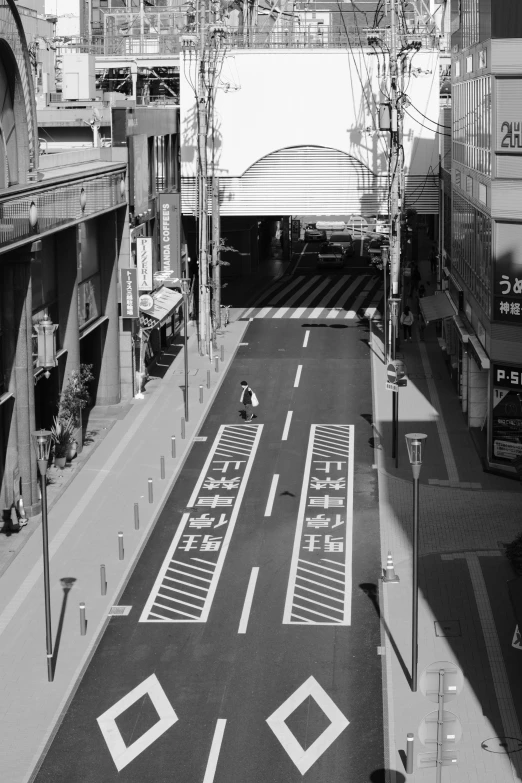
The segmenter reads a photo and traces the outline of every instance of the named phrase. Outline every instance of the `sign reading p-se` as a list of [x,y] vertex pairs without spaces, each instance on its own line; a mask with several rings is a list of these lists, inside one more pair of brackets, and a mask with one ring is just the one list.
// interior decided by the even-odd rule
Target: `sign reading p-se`
[[161,271],[167,273],[172,273],[173,277],[181,277],[181,233],[180,210],[180,194],[176,193],[168,193],[159,195],[160,231],[160,253]]
[[502,388],[507,388],[518,391],[522,391],[522,367],[518,366],[514,366],[495,364],[493,366],[493,385]]

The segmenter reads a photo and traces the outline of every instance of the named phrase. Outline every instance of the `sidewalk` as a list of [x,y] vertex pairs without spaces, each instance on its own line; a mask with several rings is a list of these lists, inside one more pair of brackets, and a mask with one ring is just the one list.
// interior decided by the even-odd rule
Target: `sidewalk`
[[[135,400],[124,420],[116,420],[95,451],[55,503],[49,515],[51,598],[55,659],[55,678],[53,683],[47,683],[41,544],[40,530],[35,531],[0,578],[0,779],[9,783],[26,783],[52,735],[55,724],[64,710],[106,624],[110,607],[116,603],[169,494],[207,411],[225,375],[249,322],[231,322],[218,338],[218,357],[223,345],[225,359],[217,373],[206,357],[199,356],[194,331],[189,338],[189,389],[190,417],[184,440],[181,436],[181,420],[184,414],[183,389],[183,351],[178,355],[162,380],[147,388],[144,400]],[[80,636],[78,602],[86,602],[87,636]],[[102,562],[107,568],[107,595],[101,596],[99,566]],[[124,561],[118,559],[118,531],[124,533]],[[139,531],[134,527],[134,503],[139,503]],[[160,456],[165,456],[166,478],[160,479]],[[148,502],[148,478],[153,480],[153,503]],[[176,458],[171,457],[171,436],[176,436]],[[199,385],[203,385],[204,403],[199,402]],[[210,369],[211,388],[207,390],[207,369]]]
[[[511,647],[515,625],[505,583],[514,576],[500,548],[522,530],[522,488],[516,482],[483,472],[443,360],[432,325],[425,330],[426,342],[420,342],[417,334],[402,350],[409,380],[406,389],[401,389],[399,407],[399,468],[391,458],[391,392],[387,391],[380,324],[374,324],[372,346],[375,463],[379,473],[382,564],[391,550],[399,583],[379,583],[380,603],[383,619],[383,672],[387,690],[390,783],[409,780],[419,783],[435,783],[435,768],[418,768],[419,757],[435,748],[421,743],[419,732],[425,716],[437,710],[437,703],[423,694],[422,670],[436,662],[446,661],[460,668],[463,674],[463,689],[444,708],[457,717],[457,765],[442,769],[442,782],[497,783],[522,779],[522,753],[507,753],[497,737],[512,737],[507,750],[518,749],[522,708],[519,698],[521,651]],[[419,527],[419,685],[417,693],[410,691],[411,653],[412,547],[412,477],[404,437],[408,431],[428,434],[421,473]],[[408,731],[415,734],[414,772],[406,777],[402,759]]]

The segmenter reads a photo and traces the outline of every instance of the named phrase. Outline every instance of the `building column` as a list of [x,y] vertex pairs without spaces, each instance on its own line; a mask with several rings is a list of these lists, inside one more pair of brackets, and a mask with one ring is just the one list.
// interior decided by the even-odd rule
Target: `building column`
[[28,517],[39,513],[41,508],[37,480],[36,456],[32,444],[31,434],[35,428],[34,393],[34,376],[32,354],[32,300],[30,258],[27,248],[27,256],[16,263],[8,263],[4,273],[4,304],[10,296],[11,300],[6,317],[6,345],[12,350],[8,361],[12,368],[9,389],[13,391],[15,396],[13,416],[8,437],[6,467],[6,499],[8,503],[17,499],[21,494]]
[[17,323],[15,319],[15,307],[13,294],[14,286],[13,276],[14,266],[6,263],[3,267],[2,282],[2,299],[3,331],[2,340],[5,381],[6,390],[12,393],[15,397],[2,405],[3,410],[8,404],[10,416],[6,416],[6,411],[2,410],[2,414],[5,418],[3,423],[5,430],[5,461],[2,482],[1,496],[2,508],[8,510],[15,498],[14,486],[18,484],[19,477],[18,458],[18,452],[17,409],[14,401],[16,396],[15,360],[18,331]]
[[[59,270],[57,283],[59,319],[58,342],[62,349],[66,349],[66,354],[60,362],[60,370],[62,374],[60,381],[60,390],[64,389],[73,371],[78,371],[80,367],[80,350],[78,308],[78,253],[77,230],[76,226],[59,234],[60,252]],[[76,437],[78,454],[82,452],[83,442],[80,424]]]
[[[135,369],[134,328],[135,320],[119,318],[119,346],[120,368],[120,388],[122,401],[128,401],[134,397],[135,389]],[[129,211],[127,206],[125,210],[121,209],[116,211],[118,254],[118,269],[132,267],[130,235],[129,226]]]
[[102,312],[108,319],[103,326],[104,332],[100,373],[97,392],[96,405],[110,405],[119,403],[121,398],[120,387],[119,354],[119,319],[117,289],[117,281],[119,246],[117,230],[118,226],[115,212],[111,212],[99,219],[99,251]]
[[464,346],[465,345],[461,345],[461,349],[463,354],[461,365],[461,377],[460,381],[461,395],[461,404],[463,413],[467,413],[468,407],[468,368],[469,358]]
[[487,412],[488,396],[488,371],[480,369],[472,356],[469,356],[468,373],[468,427],[482,427],[484,423]]

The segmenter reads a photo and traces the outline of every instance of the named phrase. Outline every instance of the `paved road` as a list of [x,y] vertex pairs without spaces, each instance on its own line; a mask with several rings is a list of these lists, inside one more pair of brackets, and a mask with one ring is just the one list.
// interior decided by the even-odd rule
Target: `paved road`
[[[383,781],[383,709],[379,623],[373,606],[359,585],[375,581],[380,568],[377,490],[369,421],[372,410],[367,330],[362,323],[273,319],[253,321],[200,433],[206,440],[195,444],[119,603],[131,607],[130,615],[111,619],[38,774],[37,783],[133,781],[219,783],[323,781]],[[239,414],[240,380],[250,381],[262,403],[252,424],[244,424]]]

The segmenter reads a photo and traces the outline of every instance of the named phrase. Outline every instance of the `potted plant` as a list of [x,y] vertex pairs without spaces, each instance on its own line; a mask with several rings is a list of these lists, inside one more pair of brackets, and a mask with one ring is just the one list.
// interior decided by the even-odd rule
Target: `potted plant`
[[54,456],[54,461],[56,466],[62,469],[65,467],[68,449],[74,436],[74,422],[72,417],[64,418],[54,417],[54,422],[51,428]]
[[81,437],[81,417],[82,410],[88,406],[91,400],[88,385],[94,378],[92,371],[93,364],[80,364],[79,369],[71,372],[66,385],[61,394],[59,402],[59,418],[65,420],[71,418],[73,422],[73,429],[78,433],[77,437],[70,439],[74,441]]

